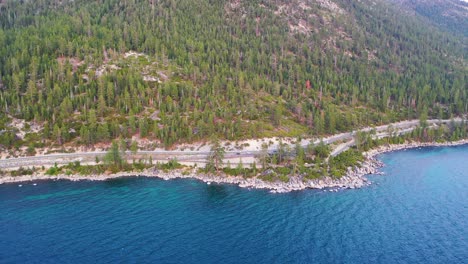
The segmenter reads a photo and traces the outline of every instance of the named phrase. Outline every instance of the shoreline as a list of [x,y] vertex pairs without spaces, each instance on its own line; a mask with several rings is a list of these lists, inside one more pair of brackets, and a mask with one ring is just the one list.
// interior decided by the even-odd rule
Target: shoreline
[[456,146],[468,144],[468,138],[453,142],[445,142],[441,143],[435,142],[408,142],[401,144],[395,144],[380,146],[363,153],[366,160],[359,165],[353,168],[348,168],[348,172],[339,179],[335,179],[328,176],[323,178],[303,181],[300,176],[292,176],[288,182],[275,181],[271,182],[262,180],[257,177],[247,178],[239,176],[235,176],[204,174],[198,173],[195,168],[189,171],[181,169],[166,172],[152,168],[144,170],[140,172],[127,172],[112,174],[90,175],[58,175],[52,176],[41,173],[37,173],[32,175],[18,176],[4,176],[0,177],[0,184],[7,183],[15,183],[48,180],[62,180],[79,181],[83,180],[92,181],[102,181],[124,177],[141,177],[158,178],[163,180],[182,179],[193,179],[201,181],[208,184],[214,183],[219,184],[231,184],[236,185],[242,188],[255,189],[266,189],[274,193],[283,193],[308,189],[330,189],[330,191],[336,191],[344,189],[356,189],[371,185],[371,181],[366,178],[367,175],[374,174],[381,174],[380,169],[384,165],[376,156],[384,153],[421,147],[439,147]]
[[448,147],[459,146],[468,144],[468,139],[457,140],[459,141],[445,142],[407,142],[400,144],[395,144],[383,145],[363,153],[366,158],[374,158],[378,155],[390,152],[402,150],[418,148],[423,147]]
[[369,181],[362,176],[374,172],[368,171],[362,175],[363,171],[360,167],[354,174],[346,175],[338,179],[334,179],[330,177],[326,177],[318,179],[303,181],[298,177],[291,177],[288,183],[278,181],[270,182],[262,180],[256,177],[249,178],[245,178],[241,176],[233,176],[206,174],[197,173],[195,168],[188,172],[180,169],[167,172],[151,169],[147,169],[140,172],[128,172],[112,174],[90,175],[63,175],[65,174],[50,176],[42,173],[22,176],[12,176],[0,177],[0,184],[29,182],[47,180],[92,181],[102,181],[125,177],[140,177],[157,178],[162,180],[185,179],[193,179],[201,181],[207,184],[215,183],[218,184],[229,184],[236,185],[242,188],[255,189],[266,189],[274,193],[283,193],[308,189],[317,189],[334,188],[334,192],[340,189],[355,189],[370,185]]
[[409,149],[419,148],[436,147],[451,147],[464,145],[468,144],[468,139],[463,139],[458,141],[448,142],[418,142],[414,141],[410,142],[405,142],[401,144],[394,144],[382,145],[362,153],[365,159],[365,163],[368,163],[374,170],[373,172],[360,176],[364,176],[370,174],[377,174],[384,175],[379,169],[386,165],[376,157],[379,155],[396,151],[401,151]]

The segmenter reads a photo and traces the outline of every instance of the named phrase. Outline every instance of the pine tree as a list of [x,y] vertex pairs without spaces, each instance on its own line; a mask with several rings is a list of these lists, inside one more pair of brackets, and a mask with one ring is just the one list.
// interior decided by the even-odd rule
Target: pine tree
[[106,164],[115,166],[116,167],[120,169],[123,166],[124,162],[124,161],[119,150],[119,146],[117,142],[118,141],[113,141],[111,147],[106,154],[104,159],[106,163]]
[[225,153],[224,147],[222,147],[220,142],[219,139],[215,138],[216,139],[213,139],[211,148],[210,153],[208,157],[208,162],[206,163],[210,165],[209,166],[208,168],[213,167],[211,168],[215,169],[218,173],[220,168],[223,163],[223,161]]

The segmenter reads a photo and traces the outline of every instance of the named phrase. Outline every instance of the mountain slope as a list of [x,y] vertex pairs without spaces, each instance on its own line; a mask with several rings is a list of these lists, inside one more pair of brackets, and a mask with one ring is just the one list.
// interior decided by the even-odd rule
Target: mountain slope
[[0,143],[6,147],[29,145],[33,150],[41,137],[47,138],[41,144],[77,144],[92,145],[118,138],[143,138],[169,146],[175,143],[206,139],[214,135],[229,139],[270,136],[324,135],[367,125],[417,117],[422,113],[440,117],[467,113],[466,61],[467,49],[464,40],[431,28],[410,16],[402,16],[396,9],[380,1],[328,0],[260,0],[252,1],[236,0],[222,1],[200,0],[121,1],[113,0],[90,1],[86,0],[64,1],[5,1],[0,8],[0,108],[2,112]]
[[424,17],[429,21],[438,26],[444,30],[447,30],[464,35],[466,37],[468,37],[468,1],[464,0],[389,0],[402,6],[406,10],[411,10],[415,13]]

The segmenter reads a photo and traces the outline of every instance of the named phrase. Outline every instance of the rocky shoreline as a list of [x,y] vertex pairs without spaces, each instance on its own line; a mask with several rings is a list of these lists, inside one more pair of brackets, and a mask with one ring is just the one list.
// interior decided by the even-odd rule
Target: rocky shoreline
[[185,170],[176,170],[165,172],[159,170],[149,169],[138,173],[132,172],[120,173],[105,175],[56,175],[52,176],[43,174],[37,174],[22,176],[10,176],[0,177],[0,184],[7,183],[17,183],[44,180],[62,180],[79,181],[83,180],[94,181],[101,181],[123,177],[153,177],[165,180],[180,179],[196,179],[204,182],[208,184],[214,183],[221,184],[233,184],[243,188],[256,189],[267,189],[275,193],[282,193],[307,189],[318,189],[331,188],[335,190],[346,188],[354,189],[369,185],[369,181],[362,176],[375,172],[366,166],[367,167],[357,168],[350,173],[338,179],[333,179],[329,177],[325,177],[320,179],[304,181],[298,177],[291,177],[288,183],[279,181],[271,182],[265,181],[255,177],[251,178],[245,178],[238,176],[232,176],[205,174],[197,173],[196,170],[189,171]]
[[131,172],[111,174],[93,175],[60,175],[52,176],[39,173],[23,176],[8,176],[0,177],[0,184],[7,183],[15,183],[42,180],[63,180],[78,181],[82,180],[99,181],[122,177],[153,177],[166,180],[177,179],[196,179],[204,182],[208,184],[214,183],[221,184],[233,184],[243,188],[260,189],[267,189],[275,193],[282,193],[307,189],[330,189],[330,191],[337,191],[341,189],[355,189],[370,185],[371,183],[365,176],[371,174],[380,174],[379,170],[384,164],[376,158],[377,155],[388,152],[399,150],[421,147],[446,146],[452,146],[468,144],[467,139],[455,142],[435,143],[425,143],[411,142],[402,144],[381,146],[364,153],[365,161],[358,166],[353,168],[348,168],[347,174],[339,179],[335,179],[330,177],[324,177],[320,179],[308,180],[304,181],[299,177],[291,177],[288,182],[277,181],[273,182],[264,181],[256,177],[250,178],[244,178],[239,176],[235,176],[204,174],[198,173],[196,169],[188,170],[175,170],[167,172],[154,169],[148,169],[141,172]]
[[401,144],[395,144],[383,145],[376,148],[370,150],[362,154],[368,159],[374,159],[377,155],[389,152],[408,149],[424,147],[437,147],[458,146],[468,144],[468,139],[462,139],[462,140],[450,142],[408,142]]

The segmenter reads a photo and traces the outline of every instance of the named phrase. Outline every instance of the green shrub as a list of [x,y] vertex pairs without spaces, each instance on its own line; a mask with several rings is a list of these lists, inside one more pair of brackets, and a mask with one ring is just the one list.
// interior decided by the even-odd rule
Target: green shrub
[[284,175],[280,174],[281,175],[278,175],[279,180],[280,180],[285,183],[289,182],[289,178],[288,175]]
[[55,176],[53,175],[58,175],[61,171],[60,167],[59,169],[56,165],[52,167],[51,167],[47,170],[45,174],[48,175]]
[[11,177],[12,176],[16,176],[31,175],[34,173],[34,169],[29,168],[25,168],[21,167],[17,170],[14,170],[10,172]]
[[167,170],[172,170],[182,168],[183,166],[182,164],[178,163],[177,159],[172,159],[168,162],[163,164],[159,164],[158,166],[160,169]]

